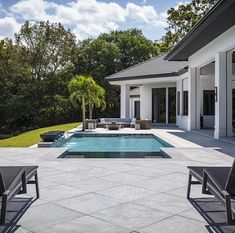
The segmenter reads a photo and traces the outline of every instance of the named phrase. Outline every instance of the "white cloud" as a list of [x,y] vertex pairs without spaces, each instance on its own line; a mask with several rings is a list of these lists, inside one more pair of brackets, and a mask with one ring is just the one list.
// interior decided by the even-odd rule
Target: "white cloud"
[[22,22],[26,20],[33,21],[43,21],[48,20],[51,22],[60,22],[73,31],[80,40],[89,37],[95,37],[101,33],[119,29],[120,24],[129,23],[127,24],[137,23],[141,27],[150,27],[157,28],[166,26],[165,16],[160,13],[157,13],[153,6],[147,5],[147,1],[144,1],[144,5],[137,5],[134,3],[129,2],[125,7],[113,2],[105,2],[94,0],[72,0],[70,2],[63,5],[47,0],[21,0],[11,6],[7,15],[13,18],[14,17],[18,22]]
[[172,7],[175,8],[177,10],[178,9],[180,5],[186,5],[190,3],[189,1],[181,1],[179,2],[178,2],[176,6]]
[[13,38],[11,37],[15,34],[14,33],[18,32],[20,28],[20,24],[16,22],[16,20],[14,18],[10,17],[6,16],[8,17],[0,18],[0,39],[7,37]]
[[165,18],[160,15],[158,15],[153,6],[139,6],[133,3],[128,3],[127,6],[128,17],[133,20],[140,23],[144,23],[153,26],[165,26]]

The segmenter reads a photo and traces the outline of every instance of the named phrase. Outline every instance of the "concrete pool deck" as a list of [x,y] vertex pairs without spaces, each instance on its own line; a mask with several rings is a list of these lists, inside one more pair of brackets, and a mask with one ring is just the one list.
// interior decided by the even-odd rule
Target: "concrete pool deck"
[[[211,148],[204,148],[204,144],[210,147],[221,147],[223,152],[234,156],[235,145],[176,129],[153,129],[142,131],[134,131],[140,133],[152,133],[177,147],[175,148],[167,148],[163,150],[173,158],[167,159],[156,158],[142,159],[59,159],[57,157],[64,152],[64,148],[0,148],[0,165],[11,165],[34,164],[39,165],[40,198],[31,204],[31,198],[35,196],[34,187],[30,187],[28,195],[20,196],[14,199],[8,213],[8,220],[16,219],[6,226],[0,228],[1,231],[28,233],[32,232],[39,233],[43,232],[58,233],[126,233],[134,231],[142,233],[158,233],[221,232],[235,232],[235,226],[226,226],[225,212],[222,206],[209,196],[202,195],[200,186],[193,186],[191,203],[185,198],[188,172],[187,165],[197,165],[230,166],[233,158]],[[22,208],[28,209],[19,217],[17,211]],[[122,129],[121,133],[131,133],[130,129]],[[98,128],[97,132],[109,132]]]

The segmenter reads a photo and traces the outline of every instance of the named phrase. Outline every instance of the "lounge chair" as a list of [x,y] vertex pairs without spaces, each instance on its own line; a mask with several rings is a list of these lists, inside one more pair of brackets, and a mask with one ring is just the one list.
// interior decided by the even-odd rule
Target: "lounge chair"
[[[187,199],[191,198],[190,197],[191,184],[202,184],[202,193],[207,194],[214,195],[216,199],[218,199],[224,206],[226,210],[227,218],[227,222],[230,226],[235,224],[234,215],[235,217],[235,211],[234,204],[233,200],[235,199],[235,159],[232,166],[233,167],[211,167],[205,166],[207,167],[190,166],[188,167],[189,171],[188,187],[187,194]],[[193,176],[197,181],[191,181]]]
[[[36,188],[36,195],[38,199],[39,197],[39,189],[37,171],[38,166],[0,166],[0,198],[2,198],[1,205],[1,214],[0,223],[1,225],[5,224],[6,215],[8,202],[14,198],[17,194],[20,194],[27,193],[27,184],[35,184]],[[34,180],[31,179],[34,177]]]

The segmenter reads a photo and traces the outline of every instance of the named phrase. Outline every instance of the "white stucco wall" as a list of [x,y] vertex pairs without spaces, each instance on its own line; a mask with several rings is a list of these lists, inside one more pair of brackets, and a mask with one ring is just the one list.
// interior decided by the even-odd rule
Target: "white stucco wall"
[[224,51],[226,52],[230,50],[235,48],[235,26],[233,26],[214,40],[189,57],[189,67],[199,67],[204,65],[214,60],[215,58],[216,53]]
[[[188,116],[183,115],[183,91],[187,91],[188,89],[188,79],[185,75],[184,77],[178,80],[176,84],[176,91],[179,92],[180,92],[180,113],[178,116],[176,111],[176,122],[177,126],[184,129],[188,129]],[[178,102],[177,100],[176,105]]]

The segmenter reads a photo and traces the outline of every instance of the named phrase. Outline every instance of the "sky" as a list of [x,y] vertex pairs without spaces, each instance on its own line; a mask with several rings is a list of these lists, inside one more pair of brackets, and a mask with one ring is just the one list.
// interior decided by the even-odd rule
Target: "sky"
[[169,8],[176,7],[181,3],[187,2],[180,0],[108,0],[0,0],[0,38],[8,37],[13,38],[15,32],[18,32],[22,24],[27,20],[32,22],[49,20],[51,22],[61,22],[65,27],[70,29],[76,36],[79,41],[89,37],[93,38],[97,37],[100,33],[109,32],[115,30],[123,30],[135,27],[142,30],[144,34],[148,39],[155,40],[160,39],[165,32],[164,28],[167,26],[166,19],[167,14],[166,13]]

